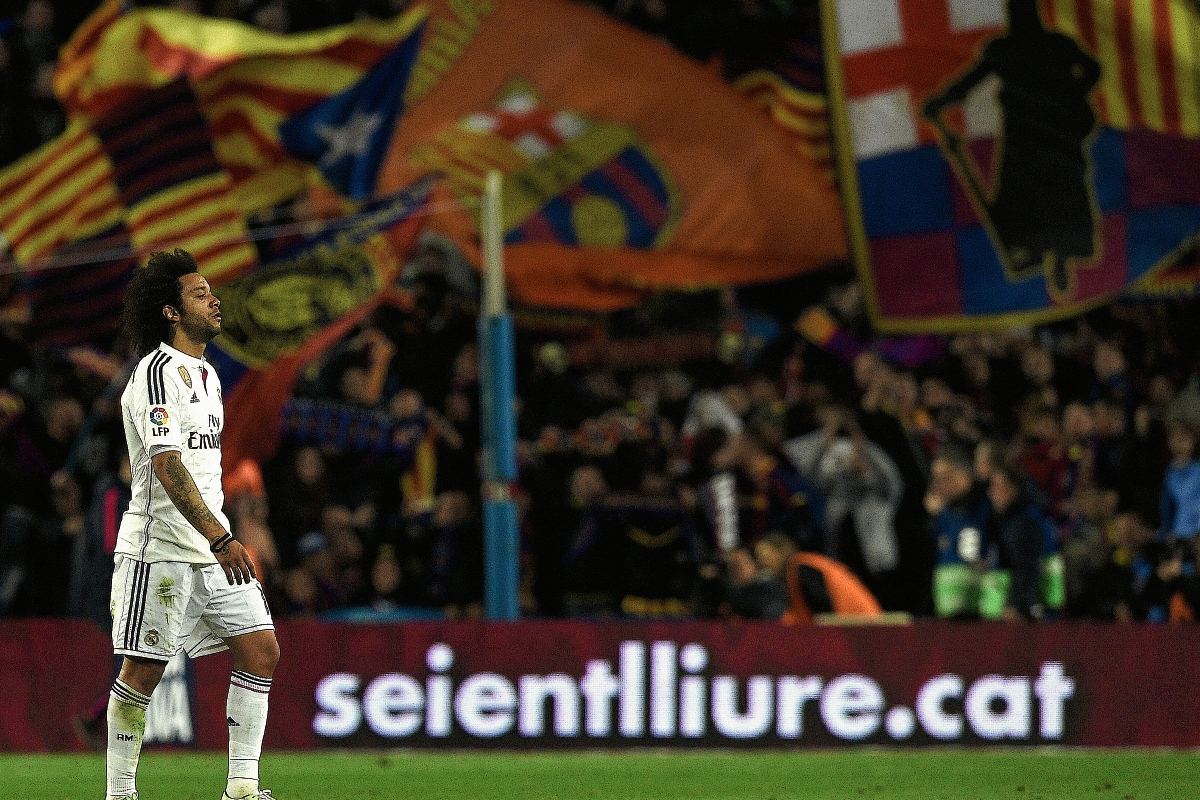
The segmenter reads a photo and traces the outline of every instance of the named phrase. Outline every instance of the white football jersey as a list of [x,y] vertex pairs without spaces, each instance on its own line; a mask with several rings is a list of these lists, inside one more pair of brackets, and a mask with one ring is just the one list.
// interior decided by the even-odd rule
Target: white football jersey
[[164,343],[139,361],[122,395],[121,406],[133,480],[131,502],[122,519],[115,552],[148,562],[172,561],[194,563],[216,563],[207,539],[183,517],[153,472],[151,457],[171,449],[181,453],[181,461],[191,475],[207,507],[227,531],[230,523],[224,514],[220,443],[224,417],[220,382],[213,367]]

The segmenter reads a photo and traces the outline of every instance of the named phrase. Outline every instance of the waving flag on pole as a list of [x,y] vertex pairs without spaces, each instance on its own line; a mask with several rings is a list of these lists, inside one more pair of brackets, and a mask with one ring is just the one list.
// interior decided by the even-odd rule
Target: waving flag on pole
[[99,140],[86,122],[74,119],[58,137],[0,171],[0,232],[17,263],[28,266],[48,257],[64,245],[96,235],[123,221],[123,210],[111,163]]
[[249,239],[245,217],[232,201],[231,178],[215,158],[209,133],[187,82],[180,79],[151,90],[107,113],[92,124],[113,166],[113,174],[126,210],[126,224],[133,244],[141,253],[179,247],[191,252],[200,270],[214,285],[226,282],[256,267],[258,254]]
[[330,185],[342,194],[355,199],[366,199],[373,194],[379,170],[397,120],[403,108],[404,94],[421,41],[422,27],[418,27],[398,44],[381,62],[351,87],[286,120],[279,128],[284,147],[296,158],[316,164]]
[[280,415],[300,369],[342,338],[379,303],[413,250],[426,218],[421,213],[427,203],[433,182],[432,176],[372,202],[350,219],[332,223],[304,240],[280,258],[221,288],[223,332],[210,346],[209,356],[219,371],[226,398],[226,427],[222,434],[224,464],[230,469],[245,456],[261,461],[270,456],[277,442]]
[[94,118],[130,102],[147,91],[183,78],[188,83],[211,133],[215,157],[230,176],[234,202],[245,213],[255,212],[290,198],[307,188],[311,167],[289,154],[278,131],[283,121],[351,88],[418,31],[428,12],[422,4],[391,20],[361,20],[345,25],[299,34],[275,35],[235,21],[209,18],[166,9],[144,7],[117,14],[118,3],[110,2],[101,8],[62,52],[54,88],[70,115]]
[[530,305],[607,310],[630,306],[655,289],[773,281],[822,266],[846,256],[841,209],[824,164],[766,115],[757,113],[741,92],[669,46],[575,3],[558,0],[509,0],[478,4],[436,1],[406,95],[408,100],[379,179],[382,190],[406,185],[419,176],[435,172],[447,176],[444,189],[460,201],[462,210],[430,220],[470,252],[478,247],[477,207],[485,176],[491,168],[503,173],[506,279],[515,299]]
[[850,238],[873,317],[882,330],[915,332],[983,329],[1063,318],[1107,301],[1128,288],[1148,285],[1200,232],[1200,191],[1189,177],[1200,169],[1200,8],[1190,0],[827,0],[824,5],[831,97]]

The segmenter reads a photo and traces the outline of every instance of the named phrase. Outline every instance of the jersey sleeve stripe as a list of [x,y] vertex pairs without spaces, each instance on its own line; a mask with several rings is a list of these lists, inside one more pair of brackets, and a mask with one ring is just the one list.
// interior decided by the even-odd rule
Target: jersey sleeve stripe
[[147,384],[149,404],[152,406],[162,403],[161,398],[162,392],[161,387],[156,377],[156,368],[166,355],[159,350],[150,360],[147,367]]
[[155,372],[157,388],[159,395],[158,404],[165,403],[166,398],[164,372],[166,367],[170,360],[170,356],[164,354],[163,358],[155,364]]
[[156,403],[157,388],[154,378],[154,366],[160,360],[162,356],[161,352],[157,352],[150,360],[147,367],[147,386],[149,403],[153,407]]
[[160,360],[155,364],[154,373],[154,378],[156,387],[157,397],[156,403],[162,403],[164,399],[163,373],[162,368],[166,358]]

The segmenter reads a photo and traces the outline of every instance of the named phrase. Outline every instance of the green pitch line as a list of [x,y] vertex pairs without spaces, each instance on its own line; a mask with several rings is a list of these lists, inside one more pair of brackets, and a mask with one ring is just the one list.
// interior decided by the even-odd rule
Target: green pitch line
[[[855,800],[1190,800],[1200,796],[1200,756],[1194,752],[1146,751],[939,751],[905,752],[867,750],[851,752],[638,752],[565,754],[392,752],[388,753],[266,753],[262,762],[263,783],[280,800],[366,800],[372,798],[428,800]],[[102,755],[0,755],[0,800],[95,800],[104,796],[104,760]],[[224,785],[224,755],[154,751],[144,754],[138,783],[143,800],[218,800]]]

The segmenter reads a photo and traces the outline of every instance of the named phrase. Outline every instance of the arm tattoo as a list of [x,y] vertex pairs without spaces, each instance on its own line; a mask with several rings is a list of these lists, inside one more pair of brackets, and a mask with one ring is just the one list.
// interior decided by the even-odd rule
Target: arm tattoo
[[165,490],[180,513],[201,533],[206,535],[215,528],[223,532],[224,529],[206,505],[192,477],[183,464],[178,452],[170,451],[164,454],[163,475],[159,476]]

